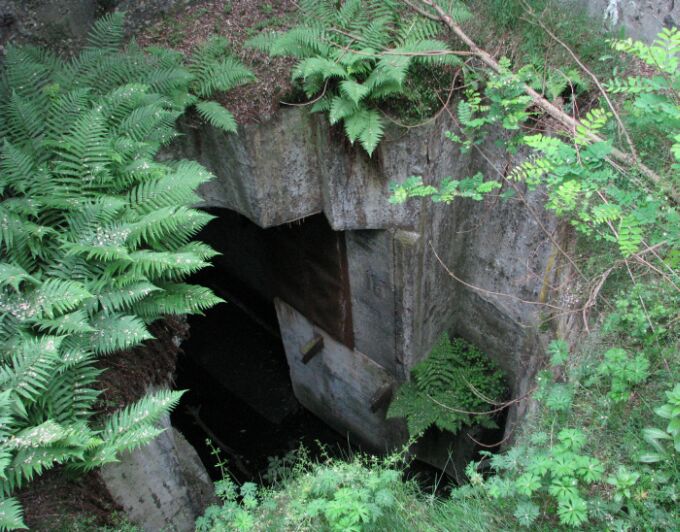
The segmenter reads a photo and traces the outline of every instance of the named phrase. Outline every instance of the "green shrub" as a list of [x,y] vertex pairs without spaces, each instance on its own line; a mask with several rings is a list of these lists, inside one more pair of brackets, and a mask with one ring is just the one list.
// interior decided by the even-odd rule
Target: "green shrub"
[[[680,127],[678,60],[680,31],[666,28],[651,45],[628,40],[611,42],[613,49],[644,63],[647,75],[622,76],[615,70],[613,79],[605,85],[600,105],[583,114],[577,127],[549,134],[534,131],[540,124],[525,84],[532,84],[531,72],[502,59],[498,71],[480,71],[457,110],[459,130],[448,137],[464,150],[477,150],[484,155],[491,138],[500,138],[511,156],[523,149],[524,159],[507,175],[493,176],[508,187],[502,198],[511,198],[518,189],[515,180],[546,195],[546,208],[575,227],[580,244],[588,243],[588,263],[562,249],[584,288],[577,293],[586,306],[575,311],[598,332],[581,336],[579,349],[570,352],[565,341],[554,342],[549,348],[551,368],[537,375],[536,414],[523,421],[524,431],[504,455],[487,455],[481,464],[472,464],[467,471],[472,485],[497,501],[514,520],[508,525],[533,529],[586,527],[620,530],[678,529],[680,472],[677,449],[677,422],[674,410],[680,363],[678,307],[680,225],[677,210]],[[445,180],[440,187],[423,185],[418,177],[393,187],[395,202],[428,195],[441,202],[451,185]],[[669,422],[665,428],[649,427],[655,413]],[[480,199],[473,186],[466,186],[466,197]],[[490,467],[495,474],[487,477],[476,466]]]
[[23,527],[20,508],[11,493],[57,463],[85,471],[115,460],[117,454],[148,442],[160,432],[155,423],[177,403],[182,392],[157,392],[109,416],[95,416],[97,360],[151,338],[147,325],[166,314],[198,313],[220,301],[210,290],[181,282],[190,274],[206,266],[215,252],[202,243],[189,241],[212,217],[190,207],[199,199],[194,190],[212,176],[198,164],[190,161],[156,162],[153,156],[176,135],[174,122],[191,104],[212,123],[232,132],[236,126],[227,110],[200,99],[252,78],[245,68],[227,55],[224,41],[206,42],[187,63],[181,54],[161,49],[142,50],[134,43],[123,48],[122,15],[113,15],[98,21],[83,52],[66,61],[45,50],[29,47],[8,47],[0,84],[0,372],[0,529]]

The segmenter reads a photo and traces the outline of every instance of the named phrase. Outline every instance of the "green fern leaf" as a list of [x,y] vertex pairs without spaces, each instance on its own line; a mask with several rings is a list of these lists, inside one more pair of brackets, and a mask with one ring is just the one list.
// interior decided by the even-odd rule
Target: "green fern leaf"
[[118,11],[107,15],[96,21],[89,35],[87,46],[92,49],[108,52],[113,52],[118,50],[121,46],[124,35],[124,15]]
[[365,126],[359,135],[359,141],[369,155],[371,156],[383,136],[383,131],[384,127],[382,119],[378,111],[374,110],[367,110],[365,117]]
[[20,504],[15,498],[0,498],[0,531],[5,531],[21,529],[28,529],[23,520],[23,512]]
[[332,99],[330,107],[329,120],[332,125],[356,113],[358,108],[356,104],[350,99],[341,96],[337,96]]
[[367,87],[353,80],[343,80],[340,84],[340,91],[344,96],[352,101],[358,105],[360,101],[370,93],[370,89]]
[[237,132],[237,125],[232,113],[225,108],[219,103],[211,101],[203,101],[196,104],[196,108],[199,114],[209,123],[214,126],[227,132]]

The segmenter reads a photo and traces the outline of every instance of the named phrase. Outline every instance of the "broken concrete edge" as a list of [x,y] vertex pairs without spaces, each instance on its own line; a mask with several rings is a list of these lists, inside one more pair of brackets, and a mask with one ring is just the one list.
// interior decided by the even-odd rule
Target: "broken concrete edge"
[[148,444],[136,450],[122,454],[117,461],[103,466],[100,471],[100,476],[112,497],[124,510],[129,520],[146,531],[171,530],[181,531],[194,529],[196,518],[202,515],[207,507],[218,502],[214,492],[213,484],[198,454],[181,433],[172,427],[168,416],[164,416],[159,424],[164,431]]

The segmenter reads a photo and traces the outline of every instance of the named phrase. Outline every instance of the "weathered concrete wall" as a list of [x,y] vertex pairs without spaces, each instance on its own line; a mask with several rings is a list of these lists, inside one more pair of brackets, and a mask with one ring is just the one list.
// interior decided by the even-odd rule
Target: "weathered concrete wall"
[[146,446],[121,456],[118,461],[104,466],[101,471],[101,475],[108,490],[115,501],[122,506],[130,520],[147,532],[155,532],[162,530],[182,532],[194,529],[195,519],[202,514],[207,506],[216,502],[212,483],[194,448],[187,442],[181,434],[170,426],[170,421],[167,416],[161,425],[166,429],[162,434]]
[[330,127],[324,117],[295,109],[284,109],[265,125],[253,124],[242,127],[238,135],[229,135],[209,126],[200,126],[187,120],[182,127],[183,137],[176,143],[173,152],[198,160],[214,172],[217,179],[201,188],[206,206],[223,207],[237,211],[262,227],[275,226],[324,211],[332,229],[341,230],[412,228],[419,218],[419,204],[392,205],[386,202],[390,181],[402,181],[411,175],[424,175],[431,159],[430,147],[432,143],[441,144],[441,123],[433,124],[405,134],[395,130],[379,147],[371,159],[359,148],[348,146],[339,131]]
[[[526,392],[546,341],[539,332],[542,306],[533,303],[550,299],[557,271],[553,241],[563,238],[556,220],[541,209],[542,192],[521,193],[506,203],[494,195],[481,202],[461,199],[448,206],[421,199],[396,207],[389,204],[389,183],[420,174],[426,182],[436,182],[448,175],[460,179],[480,171],[495,178],[506,164],[503,151],[488,144],[485,158],[461,153],[443,134],[452,125],[444,118],[426,127],[401,134],[394,129],[370,161],[363,152],[346,147],[345,141],[320,118],[296,109],[283,111],[270,123],[243,127],[238,136],[225,137],[209,127],[188,131],[174,155],[197,157],[217,175],[216,180],[201,191],[207,206],[229,206],[263,226],[290,221],[322,210],[335,230],[345,230],[353,321],[354,351],[359,360],[368,359],[396,382],[406,381],[414,364],[423,359],[443,332],[464,337],[492,356],[508,373],[514,395]],[[395,442],[402,433],[378,417],[365,415],[366,404],[357,404],[357,383],[349,387],[340,369],[310,362],[309,366],[291,368],[293,383],[301,402],[336,426],[343,425],[366,441]],[[287,328],[300,329],[307,318],[279,312],[279,319],[290,361],[299,359],[299,345],[306,343]],[[323,348],[328,358],[348,359],[347,348],[335,342]],[[352,372],[369,372],[356,382],[368,387],[371,364],[354,365]]]
[[664,27],[675,27],[680,21],[680,3],[675,0],[579,0],[585,5],[588,12],[593,18],[602,20],[605,25],[610,28],[624,28],[628,36],[648,42],[651,42]]

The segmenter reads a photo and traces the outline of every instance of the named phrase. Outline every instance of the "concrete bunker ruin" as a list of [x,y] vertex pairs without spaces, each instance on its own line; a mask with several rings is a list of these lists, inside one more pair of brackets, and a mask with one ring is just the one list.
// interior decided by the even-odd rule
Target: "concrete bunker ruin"
[[[208,126],[186,127],[171,156],[197,159],[217,176],[200,191],[204,207],[217,215],[209,242],[224,255],[216,260],[216,272],[234,278],[246,293],[275,308],[276,320],[268,323],[280,333],[294,392],[300,403],[328,424],[374,450],[384,451],[406,442],[405,424],[385,416],[392,391],[409,377],[411,368],[426,355],[444,331],[472,342],[494,359],[508,375],[513,397],[526,393],[545,344],[539,325],[546,318],[544,308],[526,301],[547,301],[556,296],[554,288],[565,275],[556,246],[566,239],[557,221],[542,210],[540,193],[520,190],[521,199],[504,202],[494,196],[479,202],[461,199],[447,206],[426,200],[397,205],[389,203],[389,183],[419,174],[428,183],[449,176],[460,179],[480,171],[490,175],[508,166],[503,152],[489,145],[484,156],[460,153],[443,135],[454,126],[443,119],[415,131],[390,131],[372,159],[346,144],[326,122],[300,109],[283,110],[269,122],[242,127],[238,135],[228,136]],[[519,401],[508,414],[508,431],[522,414],[527,404]],[[439,460],[426,451],[426,459],[436,464]]]

